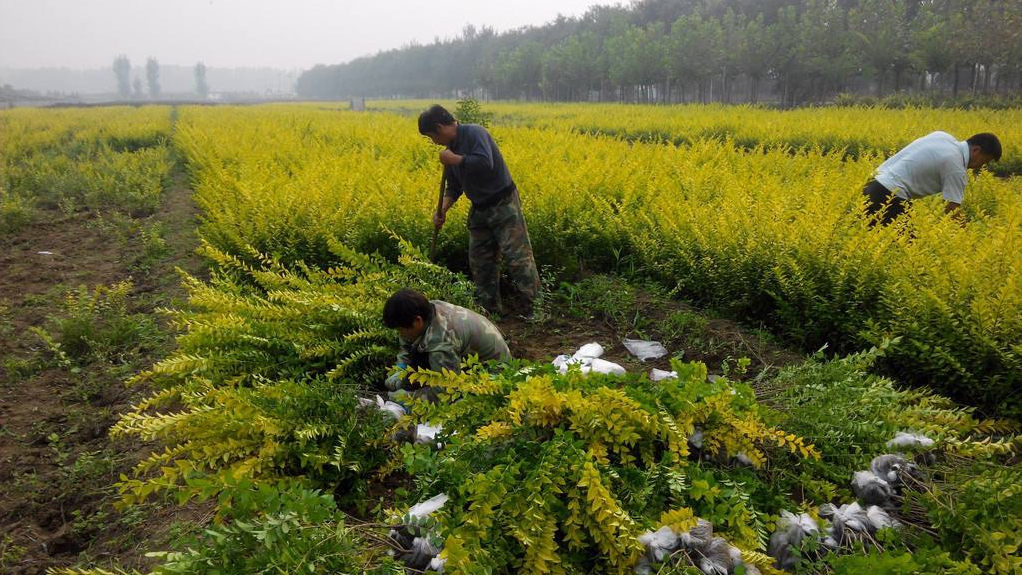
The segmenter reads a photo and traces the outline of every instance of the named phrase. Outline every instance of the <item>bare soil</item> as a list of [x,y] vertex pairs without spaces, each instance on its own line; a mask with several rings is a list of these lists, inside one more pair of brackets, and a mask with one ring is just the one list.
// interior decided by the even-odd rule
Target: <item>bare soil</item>
[[[717,318],[686,304],[652,296],[639,290],[634,311],[645,316],[645,324],[650,327],[639,333],[631,326],[622,326],[598,315],[587,318],[555,313],[540,322],[528,322],[515,318],[504,319],[498,323],[514,357],[537,361],[550,361],[559,354],[570,355],[587,342],[597,342],[605,348],[603,358],[619,364],[630,372],[648,372],[654,368],[669,370],[671,359],[676,358],[686,362],[696,361],[705,363],[710,374],[720,374],[728,366],[732,377],[751,378],[763,373],[769,375],[782,367],[805,362],[805,355],[787,348],[732,320]],[[667,356],[643,362],[630,353],[621,342],[626,338],[660,341],[669,352]],[[663,329],[668,316],[679,312],[701,320],[696,328],[682,333],[668,333]],[[733,372],[739,358],[748,358],[750,363],[744,375]]]
[[[34,573],[83,563],[144,571],[152,562],[143,555],[177,522],[204,517],[208,507],[179,508],[155,504],[125,514],[112,507],[117,498],[113,483],[153,447],[109,438],[107,432],[120,415],[147,391],[125,387],[124,378],[165,356],[173,346],[173,339],[154,310],[184,298],[175,265],[202,277],[204,265],[194,253],[197,212],[183,174],[177,171],[158,211],[147,220],[163,222],[168,253],[158,262],[139,268],[141,238],[112,232],[109,215],[47,211],[31,225],[0,239],[0,438],[0,572]],[[131,313],[154,316],[164,329],[163,339],[130,358],[84,365],[73,370],[55,365],[41,338],[29,330],[34,327],[47,328],[50,317],[59,313],[64,293],[79,286],[109,285],[132,278]]]

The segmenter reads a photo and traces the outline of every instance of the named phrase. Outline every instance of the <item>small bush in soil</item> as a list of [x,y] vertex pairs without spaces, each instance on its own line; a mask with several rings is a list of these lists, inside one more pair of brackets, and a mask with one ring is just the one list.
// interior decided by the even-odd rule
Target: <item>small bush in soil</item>
[[64,301],[64,315],[54,320],[58,340],[65,352],[73,358],[81,360],[90,357],[96,359],[112,359],[118,354],[133,348],[144,347],[160,334],[158,328],[152,319],[142,314],[129,313],[129,299],[132,285],[129,279],[109,286],[98,286],[90,290],[84,286],[67,294]]

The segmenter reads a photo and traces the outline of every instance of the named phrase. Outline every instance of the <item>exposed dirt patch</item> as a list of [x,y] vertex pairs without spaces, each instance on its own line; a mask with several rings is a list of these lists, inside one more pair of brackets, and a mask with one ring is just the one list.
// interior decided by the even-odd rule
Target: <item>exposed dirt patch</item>
[[[498,322],[514,357],[537,361],[550,361],[559,354],[571,354],[586,343],[597,342],[605,348],[604,359],[620,364],[630,372],[647,372],[653,368],[669,370],[671,357],[676,357],[684,361],[699,361],[706,364],[711,374],[720,374],[725,364],[733,368],[739,358],[749,358],[750,363],[745,376],[752,377],[764,371],[770,373],[781,367],[805,361],[806,357],[765,338],[765,333],[758,333],[731,320],[716,318],[685,304],[650,295],[639,290],[632,309],[622,316],[630,318],[640,317],[641,328],[596,314],[589,317],[556,313],[540,322],[527,322],[512,317]],[[626,338],[660,341],[669,351],[668,355],[658,359],[642,362],[627,350],[621,342]]]
[[[0,572],[35,573],[83,562],[144,571],[152,562],[144,557],[149,543],[165,537],[174,522],[205,517],[209,506],[186,508],[152,505],[124,513],[113,510],[115,480],[153,448],[135,443],[111,440],[106,433],[121,413],[146,392],[124,387],[124,378],[169,353],[174,340],[153,310],[184,298],[174,266],[202,276],[204,265],[194,253],[197,213],[183,174],[177,171],[157,213],[142,222],[105,217],[91,212],[65,215],[57,211],[46,212],[34,224],[0,239],[0,483],[0,546],[3,550]],[[50,318],[59,315],[64,293],[79,286],[109,285],[131,278],[130,312],[154,317],[164,333],[128,354],[105,361],[61,365],[32,327],[52,329]],[[142,265],[142,244],[136,225],[162,223],[167,250],[163,256]]]

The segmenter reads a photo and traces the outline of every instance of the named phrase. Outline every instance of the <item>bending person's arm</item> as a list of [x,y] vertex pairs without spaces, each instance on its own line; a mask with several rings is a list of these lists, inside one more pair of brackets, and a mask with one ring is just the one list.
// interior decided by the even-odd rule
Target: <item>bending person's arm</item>
[[949,202],[946,203],[945,210],[945,214],[949,216],[963,226],[967,223],[967,218],[965,212],[961,208],[961,203]]
[[960,172],[946,173],[942,175],[942,197],[947,203],[945,207],[945,214],[949,215],[963,225],[966,221],[965,213],[960,208],[963,200],[965,188],[967,181],[967,175],[965,171]]

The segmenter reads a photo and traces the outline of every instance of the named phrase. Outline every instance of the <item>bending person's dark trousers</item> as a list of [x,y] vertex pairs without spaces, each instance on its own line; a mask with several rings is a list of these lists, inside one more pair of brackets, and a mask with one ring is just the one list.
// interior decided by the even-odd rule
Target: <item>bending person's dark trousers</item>
[[873,178],[863,188],[863,193],[867,198],[866,213],[870,218],[870,227],[878,223],[884,226],[888,225],[905,212],[908,201],[897,196]]

